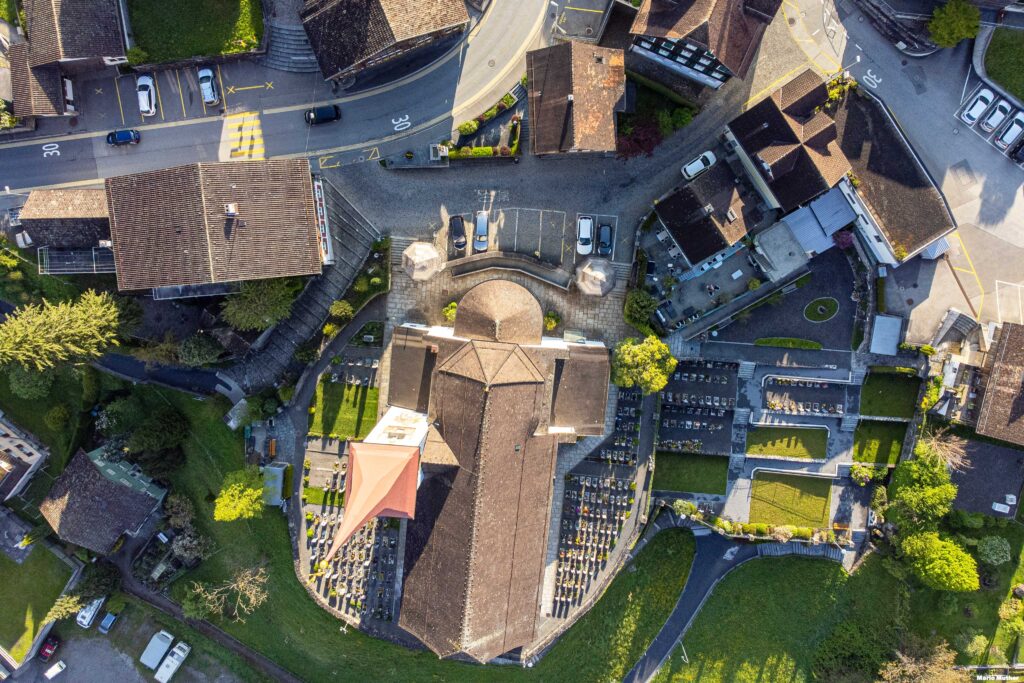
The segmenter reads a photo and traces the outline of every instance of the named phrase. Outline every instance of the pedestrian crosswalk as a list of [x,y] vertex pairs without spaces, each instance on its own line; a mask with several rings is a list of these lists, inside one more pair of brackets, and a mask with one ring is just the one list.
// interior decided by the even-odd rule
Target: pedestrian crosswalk
[[262,159],[266,158],[259,113],[252,111],[231,114],[225,117],[218,156],[221,161],[256,159]]

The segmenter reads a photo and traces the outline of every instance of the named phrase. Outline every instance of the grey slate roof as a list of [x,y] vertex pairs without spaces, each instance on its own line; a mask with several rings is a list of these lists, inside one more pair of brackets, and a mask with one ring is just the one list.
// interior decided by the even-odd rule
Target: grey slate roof
[[11,43],[8,54],[10,67],[13,104],[12,112],[18,117],[35,116],[48,116],[63,115],[64,107],[60,70],[56,65],[30,67],[29,62],[29,44],[23,43]]
[[995,347],[989,354],[990,371],[977,422],[976,430],[980,434],[1024,446],[1024,326],[1014,323],[1003,323]]

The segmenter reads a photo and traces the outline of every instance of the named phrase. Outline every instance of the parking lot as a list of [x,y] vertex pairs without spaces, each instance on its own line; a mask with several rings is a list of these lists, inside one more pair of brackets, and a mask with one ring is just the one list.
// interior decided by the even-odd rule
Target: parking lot
[[[1024,161],[1017,159],[1024,154],[1016,154],[1024,141],[1024,133],[1006,132],[1014,125],[1015,117],[1020,126],[1024,126],[1024,114],[979,82],[973,89],[967,90],[959,108],[953,114],[957,121],[992,147],[997,153],[1007,157],[1020,169],[1024,170]],[[1010,138],[1009,143],[1005,148],[996,143],[1006,133]],[[968,123],[968,119],[973,119],[973,123]]]
[[731,450],[733,416],[738,388],[738,365],[720,361],[681,361],[660,396],[662,403],[661,422],[659,430],[659,448],[663,450],[720,454],[729,454]]
[[77,84],[77,93],[80,109],[107,122],[112,127],[133,127],[221,115],[230,96],[226,96],[220,66],[213,66],[221,99],[220,105],[207,106],[200,95],[197,68],[181,68],[150,72],[155,82],[156,96],[156,113],[151,116],[142,117],[136,92],[137,75],[120,75],[115,72],[100,73]]
[[796,415],[840,416],[844,413],[847,402],[847,385],[842,383],[781,377],[767,376],[764,380],[763,407],[765,411]]
[[[629,246],[630,235],[623,235],[616,215],[589,213],[569,214],[564,210],[515,207],[503,208],[493,208],[488,211],[489,224],[488,250],[515,253],[531,256],[551,265],[571,271],[589,256],[580,255],[577,250],[577,225],[581,217],[588,216],[593,219],[594,231],[594,242],[591,255],[596,255],[596,239],[600,226],[607,225],[612,228],[612,252],[609,258],[620,263],[630,263],[632,255]],[[449,261],[472,253],[473,224],[475,212],[460,213],[465,223],[469,244],[464,253],[455,250],[450,234],[448,238]]]

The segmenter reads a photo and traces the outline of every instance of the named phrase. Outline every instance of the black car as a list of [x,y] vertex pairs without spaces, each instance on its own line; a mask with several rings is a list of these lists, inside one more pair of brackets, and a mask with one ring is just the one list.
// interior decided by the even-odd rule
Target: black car
[[308,125],[315,125],[340,120],[341,116],[341,108],[337,105],[326,105],[306,110],[304,116],[305,120]]
[[139,143],[141,138],[139,131],[131,129],[116,130],[109,133],[106,138],[107,144],[114,146],[133,145]]
[[1013,160],[1019,163],[1024,163],[1024,144],[1020,144],[1012,155]]
[[601,256],[610,256],[613,251],[613,231],[610,225],[604,224],[599,227],[598,234],[598,244],[597,253]]
[[455,249],[460,250],[464,250],[467,245],[467,239],[463,217],[460,215],[452,215],[449,220],[449,230]]

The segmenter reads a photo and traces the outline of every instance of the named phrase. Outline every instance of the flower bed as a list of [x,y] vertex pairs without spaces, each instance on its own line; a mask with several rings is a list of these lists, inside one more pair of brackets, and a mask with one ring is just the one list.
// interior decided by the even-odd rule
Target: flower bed
[[514,106],[518,100],[515,96],[508,92],[493,106],[480,115],[473,119],[460,124],[457,129],[461,137],[472,135],[478,131],[480,126],[488,122],[493,119],[499,114]]
[[451,141],[444,143],[449,149],[448,154],[450,160],[456,160],[490,158],[499,158],[514,159],[519,156],[519,151],[521,124],[520,118],[517,114],[511,121],[509,132],[509,144],[497,146],[470,146],[456,147]]

